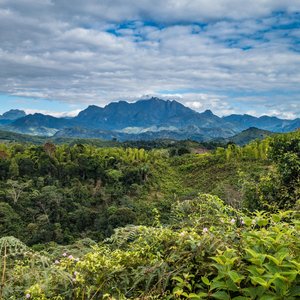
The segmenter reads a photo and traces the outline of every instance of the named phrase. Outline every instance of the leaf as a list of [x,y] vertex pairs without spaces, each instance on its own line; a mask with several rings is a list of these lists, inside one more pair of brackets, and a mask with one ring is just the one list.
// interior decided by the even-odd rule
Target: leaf
[[215,280],[211,283],[210,288],[211,291],[215,289],[226,289],[227,287],[226,283],[223,281],[217,281]]
[[261,226],[266,226],[267,225],[269,221],[266,219],[258,219],[257,222],[258,226],[263,227]]
[[257,295],[257,291],[255,287],[251,287],[249,288],[245,288],[244,287],[243,292],[250,296],[251,299],[255,299],[256,295]]
[[245,251],[253,257],[255,258],[259,256],[260,254],[251,249],[245,249]]
[[[268,263],[263,264],[265,265],[264,266],[267,270],[268,272],[266,273],[274,273],[272,274],[279,272],[280,272],[281,268],[275,265],[274,264],[272,261]],[[262,275],[261,273],[260,275]]]
[[209,286],[210,284],[210,282],[208,278],[204,276],[202,276],[201,279],[204,284]]
[[267,258],[273,262],[278,266],[280,265],[280,261],[274,257],[270,255],[266,255]]
[[250,299],[260,299],[260,298],[265,292],[265,288],[261,286],[257,286],[259,287],[254,287],[244,288],[243,290],[244,294],[250,297]]
[[266,256],[262,255],[258,258],[252,258],[248,260],[253,264],[257,266],[262,267],[263,263],[264,263],[265,257]]
[[226,290],[236,292],[234,291],[238,291],[238,287],[231,279],[227,279],[229,280],[226,280],[226,284],[227,288]]
[[235,271],[229,271],[228,274],[231,279],[234,283],[239,283],[245,278],[243,277],[245,276],[241,275]]
[[268,287],[268,285],[267,281],[266,281],[262,278],[260,277],[250,276],[252,283],[261,285],[262,286],[266,288]]
[[269,295],[264,295],[259,299],[262,300],[278,300],[278,297],[277,296]]
[[181,277],[177,276],[175,276],[171,279],[177,281],[180,283],[183,283],[184,281]]
[[226,292],[222,291],[219,291],[211,295],[213,298],[221,300],[229,300],[230,298],[230,297]]
[[248,217],[244,217],[243,219],[245,223],[246,226],[251,226],[252,224],[252,219]]
[[175,288],[174,286],[173,293],[182,293],[183,291],[183,289],[181,287],[177,286]]
[[276,252],[276,256],[280,262],[280,265],[286,257],[289,256],[289,251],[290,253],[289,249],[286,248],[282,248],[277,254]]
[[300,269],[300,263],[294,260],[289,262],[293,263],[298,269]]
[[252,265],[253,266],[249,266],[247,269],[252,275],[257,276],[261,275],[265,273],[265,269],[264,268],[260,268],[256,266]]
[[200,300],[204,298],[202,297],[207,297],[207,293],[202,292],[197,294],[193,293],[189,294],[188,297],[189,299]]
[[278,214],[273,214],[272,216],[272,220],[277,223],[280,222],[281,218]]
[[299,271],[295,271],[297,270],[293,271],[281,272],[282,275],[287,277],[289,280],[290,281],[294,281],[299,273]]
[[290,289],[290,296],[294,297],[299,296],[300,298],[300,286],[297,286]]
[[225,257],[223,256],[218,256],[216,257],[212,257],[213,260],[217,262],[217,263],[221,265],[225,265],[225,261],[224,263]]

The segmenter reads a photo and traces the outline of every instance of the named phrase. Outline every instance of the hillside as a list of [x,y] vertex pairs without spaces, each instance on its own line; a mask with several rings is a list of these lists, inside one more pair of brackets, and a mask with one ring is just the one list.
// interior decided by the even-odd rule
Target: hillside
[[[0,256],[1,262],[6,259],[5,281],[1,288],[3,297],[28,295],[32,299],[90,299],[94,296],[104,300],[108,294],[113,299],[137,299],[141,297],[163,299],[186,299],[185,295],[198,299],[209,299],[209,293],[224,297],[249,297],[260,298],[265,295],[276,295],[281,293],[276,286],[257,288],[260,279],[251,279],[258,266],[253,257],[261,254],[266,260],[260,267],[266,269],[260,278],[265,281],[279,271],[288,283],[285,293],[292,299],[297,299],[299,294],[295,286],[299,284],[297,267],[300,257],[299,231],[296,225],[300,216],[295,212],[299,178],[299,131],[291,134],[277,135],[239,147],[233,144],[200,154],[185,149],[199,150],[199,144],[191,141],[178,143],[176,152],[174,141],[143,142],[150,150],[118,147],[110,148],[98,148],[87,144],[67,145],[56,145],[48,142],[43,145],[18,144],[10,143],[0,144],[0,246],[0,252],[7,251],[8,256]],[[229,264],[230,288],[225,288],[222,276],[224,261],[233,261]],[[281,258],[284,266],[276,262]],[[98,282],[103,284],[100,292]]]
[[241,146],[245,145],[255,140],[262,140],[274,134],[275,133],[265,130],[260,129],[253,127],[251,127],[227,139],[224,139],[223,142],[231,142]]
[[[300,295],[295,287],[299,284],[298,269],[300,249],[298,223],[299,159],[300,132],[277,135],[239,147],[231,143],[227,148],[218,147],[209,152],[193,141],[179,142],[171,141],[143,142],[150,150],[124,147],[100,148],[85,144],[59,145],[48,142],[40,145],[7,143],[0,144],[0,260],[6,264],[4,282],[0,290],[5,299],[15,295],[21,298],[25,295],[35,300],[46,299],[105,299],[107,295],[113,299],[138,299],[142,297],[161,299],[185,299],[188,294],[190,298],[209,299],[210,292],[225,299],[236,297],[258,298],[280,295],[282,282],[287,282],[285,293],[293,300]],[[267,287],[264,282],[272,276],[277,278],[278,271],[282,276],[279,289],[274,285]],[[263,268],[264,272],[252,279],[258,267]],[[223,279],[223,272],[231,274],[230,279]],[[258,266],[257,256],[265,258]],[[229,270],[223,271],[226,260]],[[99,281],[103,285],[100,292]]]
[[120,143],[113,141],[105,141],[98,139],[86,139],[74,138],[52,137],[38,136],[34,135],[15,133],[16,132],[6,131],[0,130],[0,142],[5,143],[22,143],[40,145],[44,144],[47,142],[52,142],[58,144],[70,144],[68,145],[77,144],[91,144],[95,146],[105,147],[114,146],[119,146]]
[[65,144],[70,146],[79,144],[90,145],[96,147],[126,147],[143,148],[148,150],[155,149],[178,149],[182,148],[187,149],[188,152],[194,152],[200,149],[214,149],[223,144],[216,142],[204,142],[200,143],[196,141],[188,140],[165,139],[145,140],[125,140],[122,142],[115,140],[107,140],[96,138],[65,137],[58,135],[51,137],[47,137],[23,134],[0,130],[0,143],[22,143],[27,144],[42,145],[48,142],[53,143],[58,145]]
[[[256,158],[253,165],[253,157],[227,161],[226,154],[211,154],[200,144],[193,142],[184,142],[178,143],[170,141],[168,145],[161,143],[160,149],[146,151],[142,148],[99,148],[85,144],[55,145],[46,140],[45,143],[34,146],[29,144],[0,144],[2,156],[0,178],[3,192],[1,200],[10,205],[22,223],[26,224],[25,228],[16,235],[31,244],[54,241],[65,243],[72,239],[86,236],[97,239],[112,233],[112,228],[136,222],[149,225],[151,221],[151,214],[147,217],[145,213],[163,204],[170,207],[174,192],[182,200],[195,196],[199,192],[216,194],[226,200],[230,201],[227,189],[239,195],[239,187],[235,184],[238,180],[238,173],[242,170],[247,173],[259,172],[270,163],[264,159]],[[110,209],[114,208],[128,211],[128,219],[121,224],[119,220],[108,220]],[[35,221],[36,231],[30,233],[29,224],[38,216],[42,217],[47,212],[48,216],[46,223]],[[87,224],[73,225],[73,214],[79,213],[84,212],[86,216],[76,217],[76,223],[83,218],[87,220]],[[55,224],[60,224],[61,234],[57,237],[50,232]],[[16,189],[21,190],[20,199],[16,199],[12,191]],[[200,150],[207,154],[201,155],[190,153]],[[67,232],[68,226],[72,226],[72,234]],[[43,198],[47,198],[47,203],[41,202]],[[238,201],[243,201],[240,194]],[[74,204],[69,207],[69,200]],[[149,207],[145,210],[141,207]]]

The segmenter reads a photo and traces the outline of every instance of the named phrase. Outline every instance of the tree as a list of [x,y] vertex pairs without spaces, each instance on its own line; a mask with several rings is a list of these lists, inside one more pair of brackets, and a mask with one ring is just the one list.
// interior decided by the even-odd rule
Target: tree
[[49,156],[53,158],[53,157],[55,153],[56,147],[53,143],[48,142],[44,144],[44,150]]
[[9,167],[9,176],[14,179],[18,177],[19,175],[19,167],[17,162],[16,159],[12,159]]
[[18,237],[23,228],[21,219],[20,217],[8,203],[0,202],[0,236],[6,236],[13,235]]
[[31,182],[30,181],[23,183],[13,180],[9,180],[7,181],[8,189],[7,191],[14,204],[16,204],[20,198],[25,189],[30,186]]
[[268,152],[268,156],[274,164],[273,170],[266,176],[261,176],[258,186],[258,196],[265,209],[276,208],[292,208],[299,199],[300,201],[300,131],[288,134],[281,134],[273,137],[270,141]]

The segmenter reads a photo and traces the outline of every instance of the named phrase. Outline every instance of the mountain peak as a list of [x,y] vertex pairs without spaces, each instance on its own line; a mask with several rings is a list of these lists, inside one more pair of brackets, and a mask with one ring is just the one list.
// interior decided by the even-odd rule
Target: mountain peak
[[12,109],[8,111],[3,114],[1,118],[1,115],[0,118],[8,120],[15,120],[26,116],[26,115],[25,111],[17,109]]
[[89,109],[94,109],[101,108],[99,106],[95,105],[90,105],[86,108]]
[[147,98],[142,98],[138,100],[137,101],[137,102],[150,101],[158,101],[162,102],[160,101],[165,101],[165,102],[170,100],[164,100],[160,98],[153,96],[148,98],[146,97]]
[[208,109],[206,110],[201,114],[203,114],[209,116],[214,116],[213,112],[209,109]]
[[219,126],[220,118],[216,116],[210,111],[208,111],[203,115],[185,106],[181,103],[174,100],[166,100],[155,97],[150,97],[152,98],[141,99],[135,102],[129,103],[125,101],[113,102],[102,108],[94,106],[90,106],[79,114],[74,120],[78,122],[84,127],[108,130],[122,130],[130,127],[145,128],[150,128],[151,126],[184,128],[190,125],[196,125],[197,127],[214,125],[216,128],[218,124]]

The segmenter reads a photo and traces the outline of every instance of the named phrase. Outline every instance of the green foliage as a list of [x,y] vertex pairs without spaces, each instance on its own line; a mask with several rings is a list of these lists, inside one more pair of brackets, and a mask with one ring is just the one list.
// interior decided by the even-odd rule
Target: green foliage
[[278,192],[274,201],[279,202],[279,207],[290,207],[294,205],[300,198],[300,132],[298,131],[293,133],[282,135],[275,136],[271,141],[270,146],[271,146],[270,157],[276,165],[279,184],[280,185],[276,187]]
[[187,278],[183,275],[180,279],[176,278],[174,279],[179,282],[173,290],[173,294],[176,299],[298,299],[300,292],[299,288],[300,280],[299,264],[300,260],[299,224],[299,219],[294,217],[295,213],[289,211],[271,215],[258,213],[252,220],[248,217],[244,229],[235,232],[239,235],[240,239],[238,244],[234,243],[229,248],[224,251],[218,250],[218,255],[212,257],[212,270],[208,271],[205,277],[198,278],[193,277]]
[[171,143],[163,149],[147,150],[140,148],[98,148],[88,145],[55,145],[49,142],[42,146],[18,144],[0,144],[0,299],[55,299],[60,300],[79,299],[250,299],[298,299],[300,282],[299,159],[299,132],[293,134],[273,136],[266,140],[253,142],[243,147],[230,144],[226,147],[203,153],[191,141],[175,144]]
[[273,163],[273,165],[267,173],[261,174],[258,180],[254,180],[244,175],[243,182],[245,196],[244,198],[246,207],[250,209],[260,209],[275,210],[278,208],[292,208],[300,198],[300,131],[283,135],[276,135],[271,139],[269,139],[269,145],[267,155]]
[[[77,259],[69,251],[59,262],[49,266],[58,273],[67,274],[71,280],[65,280],[63,285],[56,277],[42,278],[34,281],[29,288],[28,284],[25,292],[30,294],[32,299],[297,299],[299,295],[300,274],[299,270],[300,254],[300,226],[299,213],[295,211],[282,211],[272,214],[260,212],[247,216],[233,210],[216,197],[208,195],[200,195],[197,199],[184,205],[185,209],[180,206],[174,209],[180,219],[179,223],[155,227],[137,226],[130,226],[116,230],[114,235],[94,247],[91,251]],[[211,215],[210,227],[205,227],[207,223]],[[211,214],[218,211],[217,216]]]
[[[0,236],[7,235],[15,235],[30,244],[45,243],[52,241],[63,243],[69,243],[78,238],[88,236],[98,240],[112,233],[113,228],[136,222],[137,217],[135,212],[139,203],[133,200],[146,194],[152,186],[151,178],[153,170],[160,164],[161,157],[159,150],[147,152],[143,149],[103,148],[97,148],[86,145],[64,146],[56,146],[47,142],[43,147],[27,145],[1,145],[3,154],[0,158],[1,172],[0,191],[0,214],[4,216],[1,222],[3,226]],[[109,209],[112,205],[118,207],[114,214],[109,214]],[[18,225],[22,229],[16,230]]]

